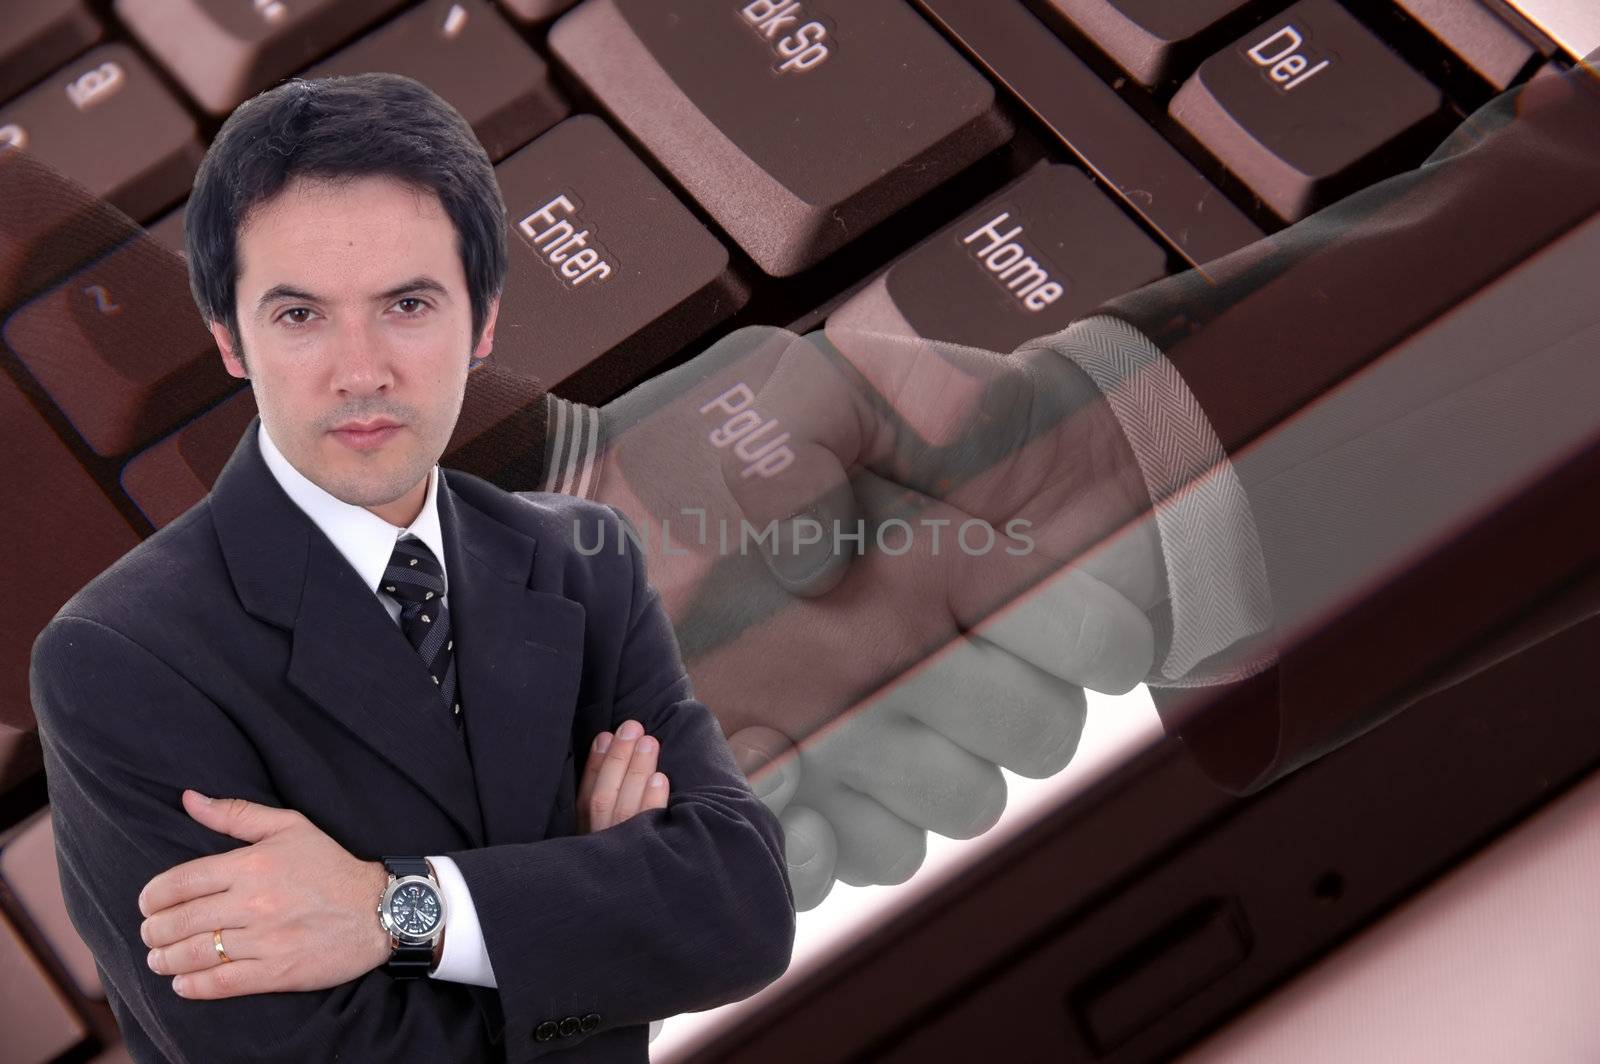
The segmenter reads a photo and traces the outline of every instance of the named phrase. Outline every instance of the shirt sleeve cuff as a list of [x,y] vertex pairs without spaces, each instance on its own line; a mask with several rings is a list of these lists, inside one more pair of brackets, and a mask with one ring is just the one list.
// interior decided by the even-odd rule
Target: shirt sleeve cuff
[[[1146,336],[1119,318],[1098,314],[1027,346],[1047,345],[1082,368],[1105,397],[1130,446],[1151,497],[1165,565],[1169,598],[1171,636],[1165,655],[1147,680],[1155,686],[1199,686],[1234,682],[1270,668],[1275,660],[1268,641],[1246,639],[1272,626],[1272,602],[1263,555],[1247,495],[1219,438],[1176,368]],[[1242,657],[1219,653],[1235,645],[1251,650]]]
[[429,976],[441,980],[493,988],[497,986],[473,900],[463,877],[454,861],[447,856],[428,856],[445,899],[448,923],[440,962]]
[[563,399],[547,392],[545,396],[546,438],[545,446],[546,466],[539,490],[573,495],[593,500],[598,492],[603,452],[600,437],[600,408]]

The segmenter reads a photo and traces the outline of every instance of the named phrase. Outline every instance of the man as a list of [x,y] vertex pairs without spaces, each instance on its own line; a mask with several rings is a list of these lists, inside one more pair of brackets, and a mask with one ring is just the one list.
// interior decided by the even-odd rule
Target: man
[[209,497],[74,595],[36,641],[31,674],[68,911],[102,967],[112,1008],[137,1061],[646,1059],[647,1021],[741,998],[772,981],[787,967],[795,921],[777,820],[752,794],[706,706],[695,698],[638,548],[583,555],[576,543],[625,538],[626,519],[612,508],[562,495],[517,497],[436,464],[459,414],[470,359],[490,356],[505,265],[503,206],[488,159],[459,115],[409,78],[369,76],[281,86],[241,107],[220,130],[190,199],[191,284],[231,373],[250,378],[260,410]]

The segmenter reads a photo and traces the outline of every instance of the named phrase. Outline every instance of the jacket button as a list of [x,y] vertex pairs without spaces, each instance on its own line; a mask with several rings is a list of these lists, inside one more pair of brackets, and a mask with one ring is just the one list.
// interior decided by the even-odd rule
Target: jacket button
[[583,1033],[589,1033],[596,1029],[600,1024],[601,1018],[598,1014],[590,1013],[582,1018],[580,1028]]
[[569,1016],[562,1019],[559,1024],[559,1032],[562,1037],[570,1037],[578,1032],[580,1028],[580,1021],[578,1017],[574,1016]]
[[552,1021],[546,1021],[538,1026],[534,1036],[537,1041],[542,1042],[550,1041],[558,1036],[559,1032],[559,1028],[556,1022]]

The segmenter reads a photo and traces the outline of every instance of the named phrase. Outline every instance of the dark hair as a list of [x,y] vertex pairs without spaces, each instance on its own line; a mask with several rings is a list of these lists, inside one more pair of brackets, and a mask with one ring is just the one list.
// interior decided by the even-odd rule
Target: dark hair
[[295,78],[243,102],[223,123],[199,168],[185,213],[186,247],[191,292],[205,320],[224,323],[237,346],[238,229],[252,209],[275,196],[293,176],[341,181],[366,176],[390,176],[418,189],[434,192],[453,223],[469,292],[474,349],[485,325],[490,301],[502,291],[507,270],[505,204],[488,155],[460,113],[417,80],[393,73],[369,73],[307,80]]

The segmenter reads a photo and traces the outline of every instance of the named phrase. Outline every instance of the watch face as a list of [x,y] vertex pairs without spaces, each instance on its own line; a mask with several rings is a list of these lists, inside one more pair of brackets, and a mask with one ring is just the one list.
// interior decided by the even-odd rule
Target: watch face
[[389,911],[396,932],[402,935],[419,938],[431,935],[439,924],[441,917],[441,905],[437,893],[427,885],[413,882],[401,884],[395,891],[389,903]]

